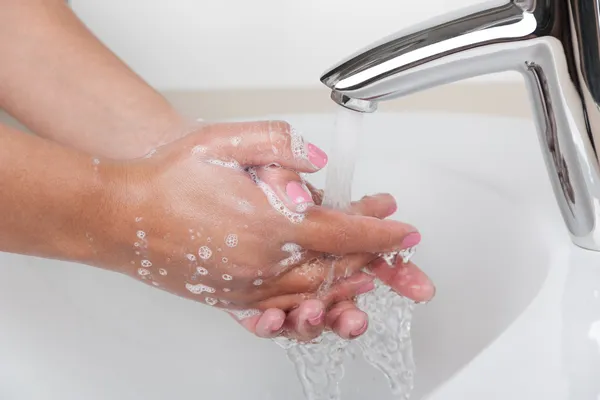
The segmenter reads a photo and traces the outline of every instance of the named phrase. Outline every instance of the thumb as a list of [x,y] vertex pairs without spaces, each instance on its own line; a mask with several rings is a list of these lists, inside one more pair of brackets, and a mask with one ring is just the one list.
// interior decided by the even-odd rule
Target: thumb
[[219,156],[225,159],[233,159],[243,166],[260,166],[275,164],[300,172],[315,172],[325,167],[328,161],[326,153],[314,144],[305,142],[304,138],[285,121],[258,121],[257,122],[221,123],[208,126],[203,130],[205,134],[210,135],[210,142],[217,145],[213,151]]

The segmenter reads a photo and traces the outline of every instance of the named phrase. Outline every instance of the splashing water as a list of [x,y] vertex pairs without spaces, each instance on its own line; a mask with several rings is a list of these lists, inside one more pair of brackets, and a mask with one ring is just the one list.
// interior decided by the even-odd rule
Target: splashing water
[[[294,363],[307,400],[338,400],[342,398],[339,385],[344,375],[344,358],[352,352],[355,345],[361,350],[366,361],[383,373],[387,378],[394,398],[405,400],[409,398],[413,387],[415,367],[410,332],[414,303],[398,295],[376,279],[374,291],[358,297],[357,306],[369,315],[369,328],[365,334],[352,342],[340,338],[332,332],[326,332],[311,343],[299,343],[286,338],[276,338],[275,341],[287,351],[288,358]],[[334,139],[327,172],[324,205],[343,210],[350,206],[352,183],[362,130],[363,114],[340,108],[337,116]],[[405,263],[412,254],[402,256]],[[332,272],[328,280],[330,285],[333,276]]]

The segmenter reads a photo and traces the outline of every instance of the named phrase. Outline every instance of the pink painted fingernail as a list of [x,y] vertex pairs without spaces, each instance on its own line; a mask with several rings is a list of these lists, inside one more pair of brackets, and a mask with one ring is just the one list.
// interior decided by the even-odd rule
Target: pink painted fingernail
[[326,153],[318,147],[310,143],[307,145],[308,155],[309,161],[316,167],[320,169],[325,167],[328,161],[328,157]]
[[359,288],[356,293],[356,295],[364,294],[365,293],[369,292],[375,288],[375,286],[374,282],[369,282]]
[[317,314],[309,318],[308,317],[308,321],[312,326],[316,326],[320,324],[323,314],[323,310],[320,310]]
[[300,182],[292,181],[287,184],[286,188],[286,192],[291,201],[296,204],[312,203],[313,200],[310,194],[304,187]]
[[407,235],[402,242],[401,246],[404,250],[405,249],[418,245],[421,241],[421,237],[420,233],[416,232],[414,232]]

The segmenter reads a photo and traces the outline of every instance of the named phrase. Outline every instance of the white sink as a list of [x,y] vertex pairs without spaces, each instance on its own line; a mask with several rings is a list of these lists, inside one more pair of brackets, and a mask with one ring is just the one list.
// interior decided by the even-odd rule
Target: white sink
[[[437,282],[437,296],[431,304],[418,306],[412,330],[417,367],[415,399],[506,399],[595,400],[600,393],[600,254],[579,250],[571,244],[554,201],[532,122],[527,120],[465,115],[435,114],[375,114],[367,117],[362,157],[357,164],[354,194],[357,199],[366,193],[389,192],[397,197],[400,211],[394,216],[418,226],[425,238],[414,260]],[[304,398],[293,367],[277,344],[249,336],[226,315],[208,307],[164,293],[120,275],[84,266],[0,253],[0,398],[10,400],[90,400],[181,399],[300,400]],[[342,383],[343,399],[392,399],[383,376],[361,360],[347,361],[347,373]],[[289,120],[311,141],[328,149],[333,128],[333,115],[292,115],[268,117]],[[320,173],[311,180],[322,187],[325,175]]]

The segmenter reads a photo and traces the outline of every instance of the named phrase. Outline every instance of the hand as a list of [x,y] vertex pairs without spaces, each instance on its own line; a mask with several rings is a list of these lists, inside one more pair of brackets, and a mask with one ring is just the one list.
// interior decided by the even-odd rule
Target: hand
[[[277,186],[264,183],[269,170],[255,166],[276,164],[300,172],[315,172],[325,160],[322,151],[293,134],[286,123],[263,122],[257,123],[219,124],[205,126],[179,140],[161,148],[150,157],[126,162],[100,160],[98,167],[99,180],[106,182],[112,189],[108,207],[113,211],[112,225],[103,220],[93,232],[96,255],[86,262],[124,273],[178,295],[223,308],[245,318],[258,310],[278,309],[289,312],[307,298],[313,297],[331,270],[336,285],[327,293],[332,302],[356,292],[373,278],[361,273],[347,280],[373,258],[372,254],[401,249],[403,240],[416,229],[396,221],[381,220],[373,216],[350,215],[315,205],[307,189],[294,173],[284,185]],[[321,266],[304,271],[297,267],[314,258],[320,259]],[[322,258],[322,253],[345,256],[342,262]]]
[[[283,311],[275,309],[267,310],[264,314],[243,320],[242,324],[249,330],[263,337],[272,337],[269,330],[264,329],[265,325],[283,326],[287,336],[302,341],[309,341],[321,335],[324,329],[331,330],[343,338],[348,339],[356,338],[365,332],[368,326],[368,316],[356,307],[352,295],[345,298],[340,298],[334,303],[331,298],[324,298],[308,300],[286,315]],[[435,293],[435,288],[430,280],[417,266],[412,263],[403,264],[400,259],[392,268],[382,259],[372,254],[371,262],[364,265],[367,269],[399,294],[418,302],[423,302],[431,300]],[[349,211],[352,215],[363,213],[385,219],[396,211],[396,204],[393,197],[386,195],[364,197],[360,202],[353,202]],[[309,189],[316,204],[321,205],[323,197],[323,191],[317,189],[307,182]],[[364,293],[373,288],[373,283],[368,283],[356,295]],[[310,316],[321,315],[320,319],[311,321]]]

